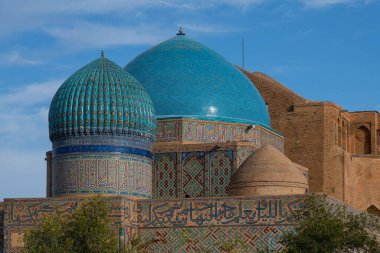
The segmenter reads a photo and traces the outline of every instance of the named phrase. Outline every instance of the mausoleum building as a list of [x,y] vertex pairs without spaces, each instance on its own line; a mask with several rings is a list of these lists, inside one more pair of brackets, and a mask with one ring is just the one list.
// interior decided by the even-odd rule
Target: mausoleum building
[[[7,199],[0,205],[0,246],[6,253],[22,252],[24,246],[23,237],[30,228],[41,223],[44,217],[58,209],[66,213],[74,210],[85,198],[100,195],[110,202],[113,227],[119,238],[119,247],[123,247],[130,238],[139,235],[144,239],[155,239],[153,252],[190,252],[204,248],[217,252],[221,251],[220,242],[241,239],[249,253],[259,249],[281,250],[283,246],[277,239],[293,225],[290,213],[301,208],[305,194],[309,191],[309,181],[314,182],[310,190],[325,191],[313,185],[318,175],[317,163],[310,172],[304,161],[287,158],[288,144],[280,126],[285,126],[286,122],[278,123],[279,116],[273,110],[275,101],[288,101],[278,105],[279,110],[303,110],[292,100],[303,101],[300,97],[281,89],[273,97],[263,83],[257,84],[256,76],[237,68],[217,53],[186,35],[182,29],[175,36],[140,54],[123,68],[106,58],[102,52],[100,57],[78,70],[63,83],[52,99],[49,114],[49,133],[53,149],[47,152],[47,198]],[[366,144],[366,130],[357,136],[364,143],[355,150],[375,148]],[[181,240],[184,229],[193,235],[197,243]],[[345,148],[350,147],[349,137],[343,140],[340,135],[335,137]],[[339,131],[347,131],[347,124],[338,122]],[[375,196],[373,205],[380,205]],[[344,174],[345,180],[351,180],[348,174]]]

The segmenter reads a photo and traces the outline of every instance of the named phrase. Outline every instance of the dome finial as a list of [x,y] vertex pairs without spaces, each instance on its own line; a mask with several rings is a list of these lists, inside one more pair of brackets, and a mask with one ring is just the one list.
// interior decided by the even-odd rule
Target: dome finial
[[104,58],[104,52],[105,51],[101,50],[101,58]]
[[183,32],[183,28],[182,25],[179,29],[179,32],[175,35],[185,35],[184,30]]

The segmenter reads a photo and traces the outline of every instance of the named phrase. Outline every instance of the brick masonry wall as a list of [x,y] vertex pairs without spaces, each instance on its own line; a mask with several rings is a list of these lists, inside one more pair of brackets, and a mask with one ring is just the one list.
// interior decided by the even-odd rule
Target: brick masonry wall
[[370,157],[366,156],[352,156],[352,163],[346,173],[346,183],[347,189],[346,198],[347,202],[351,204],[357,208],[363,209],[367,209],[370,205],[375,205],[378,209],[380,206],[380,155]]
[[[348,112],[331,102],[308,101],[263,73],[250,73],[242,70],[253,83],[260,92],[268,106],[270,114],[272,127],[285,135],[285,154],[294,162],[309,168],[309,187],[312,192],[324,192],[348,203],[357,208],[366,209],[369,205],[374,205],[380,208],[379,193],[380,189],[379,160],[376,155],[380,153],[380,115],[377,111],[363,112]],[[355,156],[356,150],[355,146],[356,130],[361,126],[368,128],[371,136],[371,155]]]
[[[115,224],[118,224],[119,230],[114,230],[118,233],[120,242],[125,242],[138,233],[145,239],[153,239],[158,242],[153,245],[155,252],[192,252],[196,249],[210,249],[214,252],[222,252],[220,246],[222,242],[229,242],[242,238],[246,252],[252,252],[256,249],[267,249],[278,250],[283,247],[278,241],[281,233],[290,229],[293,223],[290,213],[303,207],[303,201],[304,195],[287,195],[289,196],[252,198],[248,197],[207,198],[191,199],[153,200],[134,199],[126,197],[106,197],[111,205],[111,217]],[[24,246],[23,239],[24,235],[30,227],[40,224],[43,218],[55,211],[64,212],[72,212],[82,203],[83,199],[59,197],[61,198],[27,199],[6,199],[4,220],[5,234],[5,253],[21,253]],[[190,233],[191,242],[184,240],[184,233]]]
[[4,242],[4,203],[2,202],[0,202],[0,252],[3,252]]

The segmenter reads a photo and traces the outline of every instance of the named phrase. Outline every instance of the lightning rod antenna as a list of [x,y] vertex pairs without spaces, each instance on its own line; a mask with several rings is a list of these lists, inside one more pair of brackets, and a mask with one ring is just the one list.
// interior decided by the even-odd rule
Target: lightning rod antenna
[[242,46],[241,44],[242,48],[242,68],[245,69],[245,54],[244,49],[245,51],[244,45],[245,47],[244,42],[244,37],[242,40]]

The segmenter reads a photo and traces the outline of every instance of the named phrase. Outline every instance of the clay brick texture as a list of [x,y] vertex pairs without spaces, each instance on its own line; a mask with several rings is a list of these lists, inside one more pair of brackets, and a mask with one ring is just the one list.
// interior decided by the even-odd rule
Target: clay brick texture
[[285,153],[292,161],[308,168],[309,172],[309,187],[311,192],[324,192],[348,203],[357,208],[366,209],[372,205],[380,210],[380,115],[377,111],[359,112],[348,112],[333,102],[310,101],[297,94],[265,74],[256,72],[252,73],[241,70],[249,78],[259,91],[268,107],[271,119],[271,127],[285,135]]

